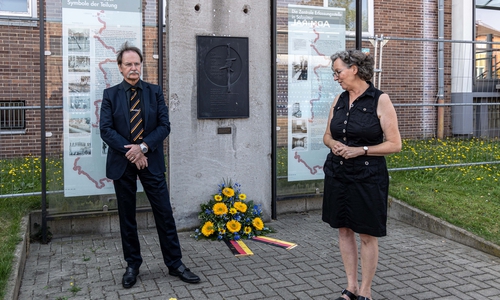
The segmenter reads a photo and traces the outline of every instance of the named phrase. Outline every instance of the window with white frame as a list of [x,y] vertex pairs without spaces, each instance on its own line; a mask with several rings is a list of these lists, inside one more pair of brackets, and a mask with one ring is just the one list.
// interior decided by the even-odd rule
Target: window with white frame
[[[345,18],[346,16],[346,31],[347,35],[355,35],[356,9],[356,0],[324,0],[324,7],[335,7],[344,8],[346,11]],[[361,16],[362,20],[362,34],[365,36],[373,36],[374,32],[373,9],[373,0],[362,0]]]
[[0,17],[22,17],[31,18],[36,17],[36,10],[37,0],[0,0]]

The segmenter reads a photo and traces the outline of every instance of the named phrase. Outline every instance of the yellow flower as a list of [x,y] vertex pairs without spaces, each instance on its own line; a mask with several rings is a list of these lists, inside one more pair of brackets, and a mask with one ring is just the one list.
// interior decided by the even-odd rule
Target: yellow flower
[[228,221],[226,225],[228,230],[232,233],[238,232],[241,228],[241,224],[239,222],[235,220]]
[[245,203],[239,202],[235,202],[234,205],[235,208],[239,211],[243,213],[245,213],[247,209],[247,205]]
[[208,221],[203,225],[202,230],[202,234],[208,237],[214,233],[214,224],[210,221]]
[[242,193],[240,194],[238,195],[240,196],[238,196],[240,200],[245,200],[246,198],[246,194]]
[[219,216],[222,215],[227,214],[228,210],[226,205],[223,203],[216,203],[213,207],[214,214]]
[[226,230],[224,228],[219,228],[218,230],[220,235],[221,234],[222,235],[226,233]]
[[234,190],[232,188],[228,187],[227,187],[223,189],[222,192],[226,197],[233,197],[234,195]]
[[214,195],[214,200],[217,201],[222,201],[222,196],[218,194],[216,195]]
[[251,233],[252,230],[250,226],[245,226],[244,229],[244,233],[247,234]]
[[233,215],[237,213],[237,209],[233,207],[231,207],[229,211],[231,215],[232,214]]
[[253,219],[252,224],[257,230],[262,230],[264,226],[264,224],[262,220],[260,219],[262,218],[256,217],[257,218]]

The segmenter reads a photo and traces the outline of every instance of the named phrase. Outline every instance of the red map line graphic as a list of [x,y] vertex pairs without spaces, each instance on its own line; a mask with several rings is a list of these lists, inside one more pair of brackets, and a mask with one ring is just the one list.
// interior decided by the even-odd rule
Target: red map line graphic
[[311,105],[310,106],[311,117],[308,121],[312,123],[314,119],[314,102],[318,101],[321,99],[322,93],[322,88],[321,81],[320,77],[318,73],[318,69],[328,67],[330,64],[330,58],[325,55],[318,50],[315,44],[320,38],[320,33],[317,32],[315,28],[313,28],[313,31],[316,36],[316,37],[313,42],[310,46],[318,56],[323,57],[324,59],[328,61],[328,63],[323,65],[321,64],[318,65],[313,68],[316,79],[318,82],[318,97],[314,98],[309,101]]
[[106,29],[106,25],[107,25],[105,21],[103,21],[100,17],[101,13],[105,13],[104,12],[102,9],[97,15],[98,15],[98,21],[103,24],[103,28],[102,26],[100,30],[99,29],[99,34],[100,34]]
[[94,100],[94,105],[95,109],[94,113],[96,117],[96,122],[92,124],[93,129],[94,128],[98,128],[99,126],[100,118],[99,109],[99,105],[102,101],[102,99],[100,99],[95,101]]
[[[98,35],[94,35],[94,38],[106,49],[111,50],[115,55],[117,50],[113,47],[108,45],[104,42],[99,35],[106,29],[107,25],[105,21],[103,21],[100,17],[101,13],[104,13],[104,11],[99,11],[101,12],[97,14],[98,16],[97,18],[99,22],[103,24],[103,25],[100,29]],[[104,70],[103,65],[112,62],[116,62],[116,60],[112,59],[106,59],[106,60],[99,62],[99,68],[103,74],[103,76],[106,82],[106,87],[110,87],[110,83],[107,80],[107,72]]]
[[314,24],[313,31],[316,36],[316,38],[315,38],[313,43],[316,43],[320,38],[320,34],[316,31],[315,27],[317,26],[315,25]]
[[106,49],[111,50],[115,53],[116,53],[116,49],[114,47],[106,45],[102,39],[98,35],[94,35],[94,39],[95,37]]
[[[106,82],[106,87],[110,87],[110,83],[108,81],[107,72],[104,70],[103,65],[104,65],[111,62],[117,62],[115,61],[117,60],[107,59],[99,63],[99,69],[103,74],[103,76]],[[95,38],[99,39],[101,38],[97,37]],[[100,39],[99,41],[102,43],[102,42]],[[113,50],[114,52],[114,49]]]
[[101,189],[105,187],[106,183],[104,182],[112,182],[112,180],[107,178],[102,178],[98,180],[93,179],[89,174],[84,171],[83,171],[81,166],[78,166],[78,162],[80,159],[80,157],[77,157],[74,162],[73,170],[76,171],[77,171],[78,175],[82,175],[82,174],[88,178],[91,182],[93,182],[97,189]]
[[[320,38],[320,32],[319,34],[313,26],[313,31],[316,36],[313,42],[310,46],[314,51],[317,55],[325,59],[329,63],[316,65],[313,69],[316,79],[318,82],[318,98],[313,98],[309,100],[311,109],[310,108],[311,116],[308,121],[312,123],[314,119],[314,102],[319,101],[322,96],[322,89],[321,78],[318,72],[319,68],[325,68],[330,66],[330,58],[325,55],[318,50],[315,44]],[[302,164],[309,170],[310,174],[314,175],[318,173],[318,171],[323,169],[323,166],[319,165],[313,166],[312,167],[307,164],[307,162],[302,159],[298,152],[295,152],[294,158],[297,162]]]
[[295,151],[294,159],[298,160],[296,161],[303,164],[309,170],[312,175],[314,175],[319,171],[317,170],[321,170],[323,167],[318,165],[311,167],[303,160],[301,158],[297,151],[296,153]]

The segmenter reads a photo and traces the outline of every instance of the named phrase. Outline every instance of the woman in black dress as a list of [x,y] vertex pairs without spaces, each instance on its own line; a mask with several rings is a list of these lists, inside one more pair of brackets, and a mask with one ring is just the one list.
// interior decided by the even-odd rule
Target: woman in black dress
[[[332,227],[339,229],[339,246],[347,278],[347,286],[338,300],[350,299],[370,300],[372,282],[378,263],[378,237],[386,236],[387,206],[389,177],[384,156],[401,151],[401,141],[395,109],[388,95],[375,88],[370,81],[374,71],[374,62],[371,56],[358,50],[339,51],[331,56],[333,76],[345,91],[336,97],[331,108],[328,123],[323,140],[325,145],[331,149],[324,164],[325,181],[322,219]],[[355,233],[359,234],[360,239],[361,273],[361,285],[358,285],[358,248]]]

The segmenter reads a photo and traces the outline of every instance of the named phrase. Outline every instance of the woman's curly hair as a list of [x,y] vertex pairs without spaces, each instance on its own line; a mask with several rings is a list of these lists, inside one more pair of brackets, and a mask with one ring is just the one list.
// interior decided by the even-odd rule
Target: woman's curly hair
[[340,59],[345,64],[350,67],[356,65],[358,69],[357,75],[363,80],[368,81],[372,79],[374,72],[374,60],[372,56],[368,54],[366,54],[360,50],[356,50],[345,50],[337,52],[331,56],[332,64],[336,59]]

